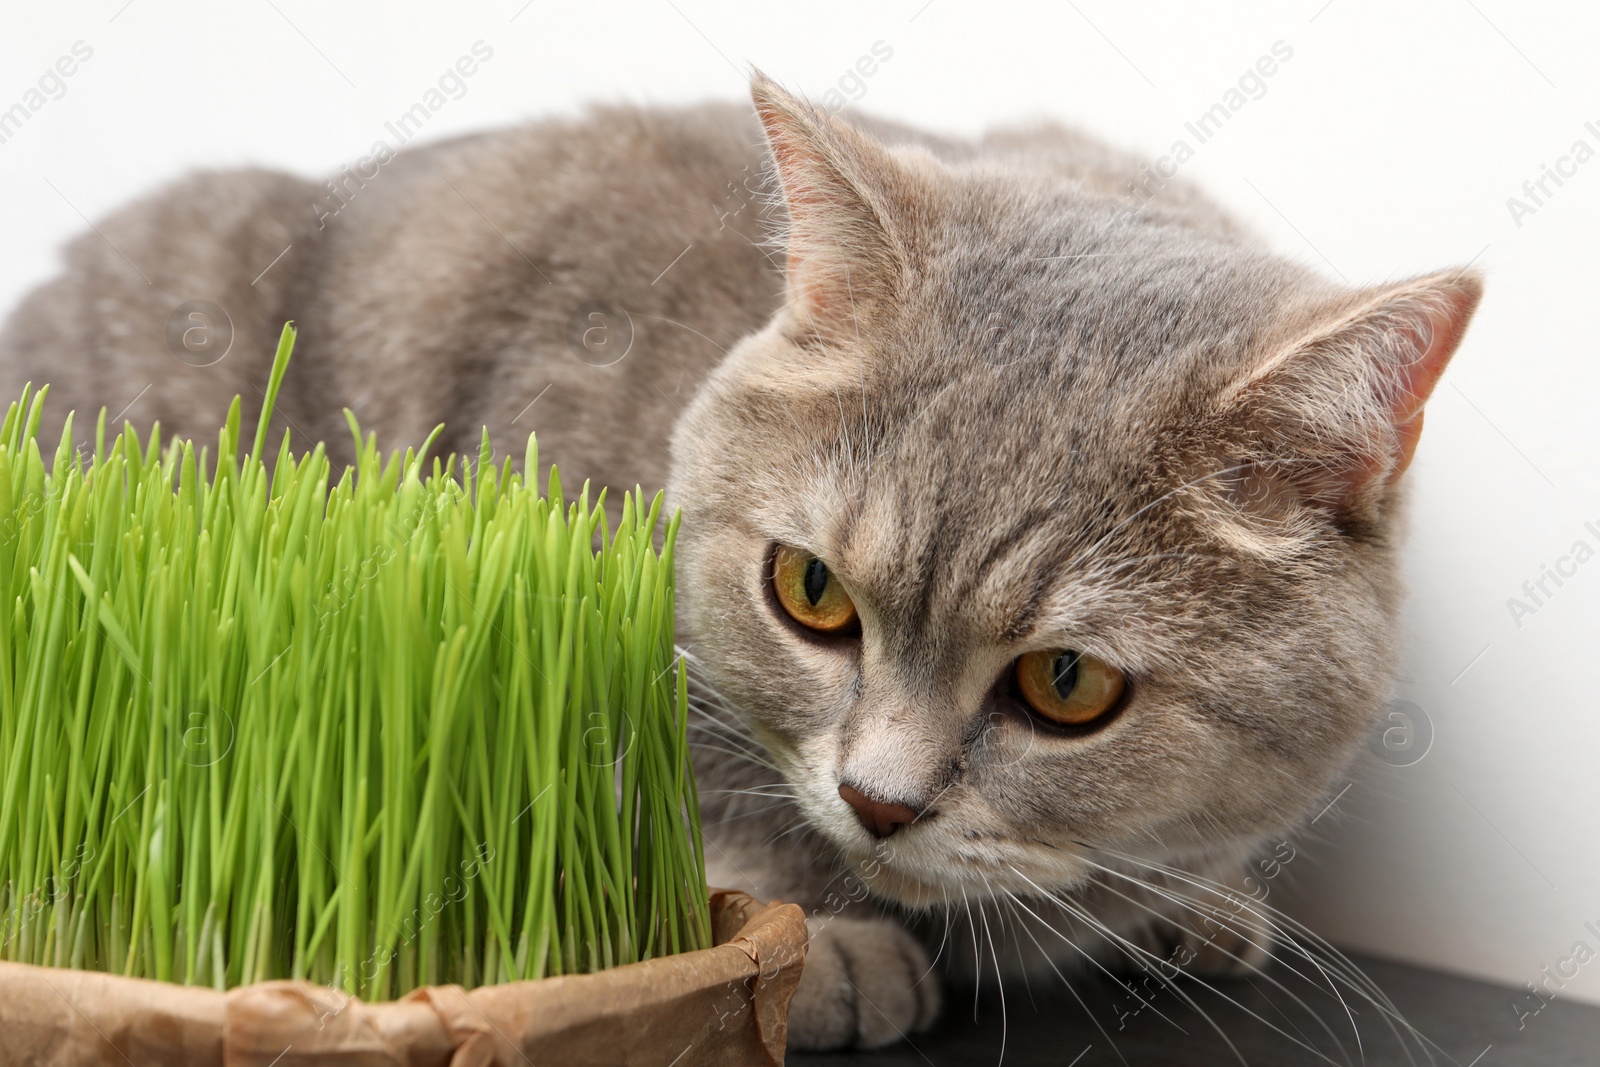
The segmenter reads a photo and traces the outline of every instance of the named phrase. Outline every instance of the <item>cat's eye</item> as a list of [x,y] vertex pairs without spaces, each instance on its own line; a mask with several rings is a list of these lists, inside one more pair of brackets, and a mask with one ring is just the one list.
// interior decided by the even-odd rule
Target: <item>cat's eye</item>
[[1073,650],[1053,650],[1026,653],[1017,660],[1015,668],[1017,685],[1023,698],[1034,713],[1051,722],[1069,726],[1084,726],[1105,715],[1117,705],[1126,687],[1126,681],[1122,672],[1099,658]]
[[773,587],[779,603],[794,620],[811,630],[830,634],[844,632],[856,622],[857,616],[855,605],[837,578],[822,560],[813,554],[799,549],[779,545],[775,552],[773,566]]

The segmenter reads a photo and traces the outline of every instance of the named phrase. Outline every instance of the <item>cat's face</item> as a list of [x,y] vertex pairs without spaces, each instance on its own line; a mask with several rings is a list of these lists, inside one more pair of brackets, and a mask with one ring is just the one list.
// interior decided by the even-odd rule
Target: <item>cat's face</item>
[[[792,216],[789,304],[767,329],[737,346],[677,428],[672,498],[685,512],[678,569],[685,624],[712,686],[749,720],[811,821],[881,894],[912,904],[1072,886],[1086,876],[1085,844],[1167,856],[1245,845],[1299,817],[1339,771],[1388,694],[1395,660],[1397,476],[1414,448],[1420,406],[1477,301],[1476,279],[1454,274],[1370,294],[1342,292],[1235,242],[1208,219],[1124,218],[1041,173],[947,170],[917,152],[890,153],[767,88],[756,93]],[[841,794],[841,788],[922,814],[880,840]]]

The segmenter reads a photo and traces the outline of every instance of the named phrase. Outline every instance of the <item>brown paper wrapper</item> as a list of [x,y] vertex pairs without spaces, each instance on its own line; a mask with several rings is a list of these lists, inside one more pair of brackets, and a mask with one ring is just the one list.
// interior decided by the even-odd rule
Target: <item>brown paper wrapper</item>
[[488,986],[469,991],[451,985],[419,989],[399,1001],[370,1004],[304,981],[270,981],[223,992],[97,973],[0,962],[0,1064],[45,1067],[211,1067],[519,1067],[557,1065],[782,1065],[785,1049],[787,1012],[803,963],[807,938],[803,911],[793,904],[761,904],[742,892],[713,891],[711,903],[715,947],[592,973]]

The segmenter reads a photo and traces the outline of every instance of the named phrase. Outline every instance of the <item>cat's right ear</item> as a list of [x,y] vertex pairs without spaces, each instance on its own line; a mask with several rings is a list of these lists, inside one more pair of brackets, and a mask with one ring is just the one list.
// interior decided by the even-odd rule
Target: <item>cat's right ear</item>
[[752,78],[752,98],[772,154],[788,217],[786,277],[790,310],[805,329],[822,334],[854,335],[877,306],[892,300],[906,262],[907,240],[904,223],[914,177],[880,144],[853,127],[787,93],[759,71]]
[[1461,340],[1483,293],[1483,281],[1478,273],[1462,268],[1368,290],[1349,293],[1309,306],[1310,321],[1294,325],[1296,335],[1224,395],[1233,425],[1248,429],[1250,459],[1276,467],[1283,482],[1295,486],[1301,498],[1347,519],[1369,518],[1410,464],[1421,433],[1424,407]]

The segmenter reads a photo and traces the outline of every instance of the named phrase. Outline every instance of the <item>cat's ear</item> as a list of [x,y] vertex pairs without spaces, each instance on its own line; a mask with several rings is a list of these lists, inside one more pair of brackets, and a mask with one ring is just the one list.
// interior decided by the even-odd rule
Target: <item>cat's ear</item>
[[1296,486],[1305,499],[1343,515],[1365,517],[1410,464],[1422,432],[1424,406],[1460,342],[1482,295],[1482,277],[1466,269],[1431,275],[1332,300],[1302,316],[1290,337],[1223,396],[1233,425],[1247,428],[1252,459],[1270,463],[1276,479]]
[[861,322],[878,303],[890,299],[904,267],[904,234],[897,224],[912,178],[886,148],[857,129],[792,96],[758,71],[752,79],[752,98],[773,157],[789,219],[786,274],[789,308],[806,328],[824,333],[857,333]]

